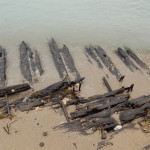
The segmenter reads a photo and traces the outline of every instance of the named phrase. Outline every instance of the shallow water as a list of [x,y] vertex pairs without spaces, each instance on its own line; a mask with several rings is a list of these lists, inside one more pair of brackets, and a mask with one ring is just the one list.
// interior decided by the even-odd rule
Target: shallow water
[[150,0],[83,0],[19,0],[0,0],[0,45],[4,45],[4,47],[10,45],[18,45],[22,40],[39,45],[44,45],[52,36],[60,42],[75,46],[82,46],[89,43],[98,44],[108,47],[113,48],[126,45],[136,49],[150,50],[150,41],[149,43],[150,35]]

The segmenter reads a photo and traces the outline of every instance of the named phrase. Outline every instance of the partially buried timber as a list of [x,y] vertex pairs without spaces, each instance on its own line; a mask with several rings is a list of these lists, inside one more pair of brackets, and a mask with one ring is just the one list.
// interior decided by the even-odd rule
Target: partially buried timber
[[0,72],[0,87],[4,87],[5,86],[6,78],[6,50],[0,46],[0,69],[1,67]]

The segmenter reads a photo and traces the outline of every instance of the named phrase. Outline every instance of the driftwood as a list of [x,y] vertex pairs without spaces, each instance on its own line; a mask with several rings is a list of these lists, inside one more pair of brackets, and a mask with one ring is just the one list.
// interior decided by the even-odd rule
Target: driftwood
[[150,148],[150,144],[144,147],[142,148],[145,150],[149,150]]
[[103,68],[103,67],[97,55],[96,56],[95,48],[92,46],[88,47],[86,47],[85,50],[86,54],[88,54],[97,64],[99,68]]
[[5,86],[6,76],[6,53],[5,49],[0,46],[0,69],[1,67],[0,72],[0,87],[4,87]]
[[59,49],[55,41],[54,40],[53,38],[49,44],[50,49],[54,62],[55,65],[61,79],[64,79],[68,74],[62,59],[60,50]]
[[0,97],[2,97],[6,95],[10,95],[25,91],[30,89],[31,88],[29,84],[25,83],[26,84],[22,84],[10,86],[4,88],[0,88]]
[[73,74],[74,76],[75,74],[75,79],[81,78],[79,73],[76,68],[74,64],[74,61],[70,53],[68,48],[64,45],[62,49],[61,48],[61,53],[63,57],[65,64],[69,70],[69,72]]
[[5,95],[6,104],[7,110],[7,112],[10,116],[11,114],[9,105],[9,101],[7,95]]
[[134,53],[130,48],[126,47],[125,48],[125,49],[127,53],[139,66],[144,69],[148,70],[149,75],[150,74],[150,70],[148,66]]
[[104,64],[109,70],[112,74],[116,76],[117,80],[121,81],[119,80],[121,79],[122,81],[122,76],[119,71],[115,66],[108,55],[106,53],[100,46],[97,46],[95,49],[95,50],[97,54],[101,59]]
[[138,68],[130,59],[125,51],[120,48],[117,48],[119,49],[115,52],[124,63],[131,71],[134,71],[138,69]]
[[129,97],[130,96],[127,96],[123,98],[118,97],[120,98],[117,98],[113,101],[100,106],[93,107],[88,109],[85,109],[78,111],[70,113],[72,119],[79,118],[80,117],[84,117],[91,114],[102,111],[102,110],[107,109],[111,107],[113,107],[117,105],[128,101]]
[[108,90],[108,92],[112,92],[112,87],[111,89],[110,85],[105,77],[102,78],[102,79],[104,83]]
[[150,103],[147,103],[143,105],[139,108],[134,109],[130,109],[122,112],[120,115],[120,120],[122,124],[124,124],[140,117],[142,117],[146,115],[147,115],[147,110],[150,109]]

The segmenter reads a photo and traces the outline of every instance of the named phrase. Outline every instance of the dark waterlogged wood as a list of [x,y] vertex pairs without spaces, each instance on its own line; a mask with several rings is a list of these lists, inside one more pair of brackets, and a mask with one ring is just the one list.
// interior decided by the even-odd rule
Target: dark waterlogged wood
[[102,118],[102,119],[91,122],[87,122],[84,126],[85,128],[89,129],[93,127],[97,127],[95,128],[101,127],[105,128],[109,125],[114,124],[116,124],[116,120],[110,117],[106,117],[108,118]]
[[29,84],[27,83],[23,84],[22,84],[10,86],[4,88],[0,88],[0,97],[2,97],[6,95],[10,95],[25,91],[29,90],[31,88]]
[[115,99],[115,100],[100,106],[96,106],[88,109],[82,109],[82,110],[70,113],[72,119],[79,118],[80,117],[84,117],[88,115],[90,115],[94,113],[99,112],[105,109],[107,109],[111,107],[113,107],[117,105],[128,101],[129,97],[130,96],[125,96],[127,97],[121,98],[120,97]]
[[150,103],[150,95],[146,96],[142,96],[138,98],[134,99],[133,99],[128,102],[130,106],[132,106],[134,108],[138,108],[147,103]]
[[43,89],[32,94],[31,97],[32,98],[45,97],[50,95],[61,90],[67,89],[67,88],[76,84],[83,81],[84,79],[85,78],[81,78],[73,81],[68,82],[62,81],[60,81],[49,86]]
[[0,46],[0,87],[4,87],[5,86],[6,76],[6,53],[5,49]]
[[130,59],[125,51],[120,48],[117,48],[119,49],[115,52],[124,63],[131,71],[134,71],[138,69],[138,68]]
[[32,77],[35,76],[36,76],[37,70],[41,76],[43,72],[43,71],[39,55],[38,54],[36,50],[33,54],[33,52],[31,50],[24,41],[23,41],[20,46],[20,64],[21,72],[24,78],[31,83],[33,83],[33,79],[34,81],[38,81],[37,78]]
[[92,46],[87,47],[85,48],[85,52],[97,63],[99,68],[103,68],[103,67],[99,59],[96,55],[95,48]]
[[145,103],[145,104],[140,107],[141,108],[131,109],[127,110],[122,112],[120,115],[120,120],[122,124],[128,123],[129,122],[140,117],[142,117],[146,115],[147,115],[147,110],[149,110],[150,108],[150,103]]
[[105,77],[102,78],[102,79],[104,83],[108,90],[108,92],[112,92],[112,89],[110,85]]
[[64,45],[62,49],[61,50],[62,55],[65,62],[65,64],[69,70],[69,72],[73,74],[73,76],[74,74],[76,78],[75,79],[81,78],[80,75],[75,66],[74,61],[70,53],[68,48]]
[[97,46],[95,49],[95,50],[97,54],[100,58],[104,64],[109,70],[113,75],[115,75],[118,81],[123,80],[122,77],[123,77],[119,71],[115,66],[108,55],[107,54],[100,46]]
[[149,75],[150,74],[150,70],[148,66],[134,53],[130,48],[126,47],[125,48],[125,49],[127,53],[139,66],[144,69],[148,70]]
[[119,94],[121,94],[125,92],[129,92],[129,91],[133,90],[133,86],[132,85],[128,87],[123,87],[118,89],[111,92],[108,92],[102,95],[96,95],[92,96],[89,98],[88,99],[92,101],[94,101],[98,99],[109,97],[114,97],[118,95]]
[[64,64],[61,56],[61,52],[56,43],[53,38],[49,43],[50,50],[53,58],[54,63],[61,79],[64,79],[68,74]]
[[27,101],[17,104],[16,107],[17,108],[21,111],[24,112],[22,111],[27,111],[31,110],[35,107],[42,106],[44,105],[44,102],[40,100],[36,99],[28,99]]
[[31,83],[33,82],[32,75],[30,67],[30,65],[28,53],[28,48],[25,42],[23,41],[20,46],[20,66],[21,72],[24,78]]

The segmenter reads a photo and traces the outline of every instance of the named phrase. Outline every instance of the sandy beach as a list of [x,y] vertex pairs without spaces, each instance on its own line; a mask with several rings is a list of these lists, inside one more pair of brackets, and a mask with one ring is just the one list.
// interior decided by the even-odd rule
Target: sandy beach
[[[142,119],[140,118],[135,120],[131,123],[136,123],[134,127],[130,129],[126,129],[122,131],[117,134],[113,135],[113,132],[107,134],[107,139],[102,141],[99,131],[96,132],[90,135],[83,135],[77,132],[69,132],[65,129],[54,129],[54,127],[66,122],[66,120],[61,109],[56,110],[56,112],[50,107],[38,107],[28,112],[21,112],[18,110],[16,111],[12,110],[13,116],[15,116],[11,119],[6,118],[0,120],[0,150],[39,150],[41,149],[46,150],[50,149],[55,150],[61,149],[66,150],[76,150],[74,149],[83,150],[94,150],[98,149],[109,150],[142,150],[146,146],[150,144],[150,134],[142,131],[137,121]],[[76,67],[81,76],[85,78],[82,85],[80,95],[86,98],[93,95],[102,94],[108,92],[102,81],[102,77],[106,75],[109,77],[108,80],[113,90],[120,88],[123,86],[128,86],[134,83],[134,90],[130,94],[132,98],[136,98],[141,96],[150,94],[149,88],[150,82],[150,75],[147,74],[145,70],[139,67],[139,69],[133,72],[129,70],[113,51],[106,51],[117,68],[118,68],[122,75],[125,75],[125,78],[122,83],[121,83],[116,80],[116,77],[111,74],[105,66],[103,69],[98,68],[97,64],[91,59],[92,63],[89,62],[85,54],[83,49],[76,47],[69,47],[72,56]],[[32,85],[34,91],[42,89],[60,80],[58,73],[56,69],[51,55],[48,49],[46,49],[46,55],[41,53],[40,54],[42,65],[44,69],[44,74],[38,78],[39,82]],[[7,85],[12,85],[15,83],[22,83],[24,79],[23,79],[19,70],[19,66],[16,61],[17,66],[16,64],[8,62],[7,75],[8,73]],[[150,59],[150,54],[147,52],[141,52],[135,51],[138,56],[150,67],[149,57]],[[29,91],[27,92],[21,93],[14,96],[10,96],[9,99],[11,101],[17,99],[21,97],[26,97],[30,95],[33,91]],[[8,123],[10,130],[10,134],[7,134],[4,129]],[[12,67],[17,71],[17,77],[14,75],[12,69],[8,69]],[[44,142],[44,146],[42,147],[39,146],[40,142]],[[49,134],[47,136],[43,136],[43,132],[47,132]],[[12,55],[8,52],[8,58]],[[112,134],[114,138],[110,138]]]

